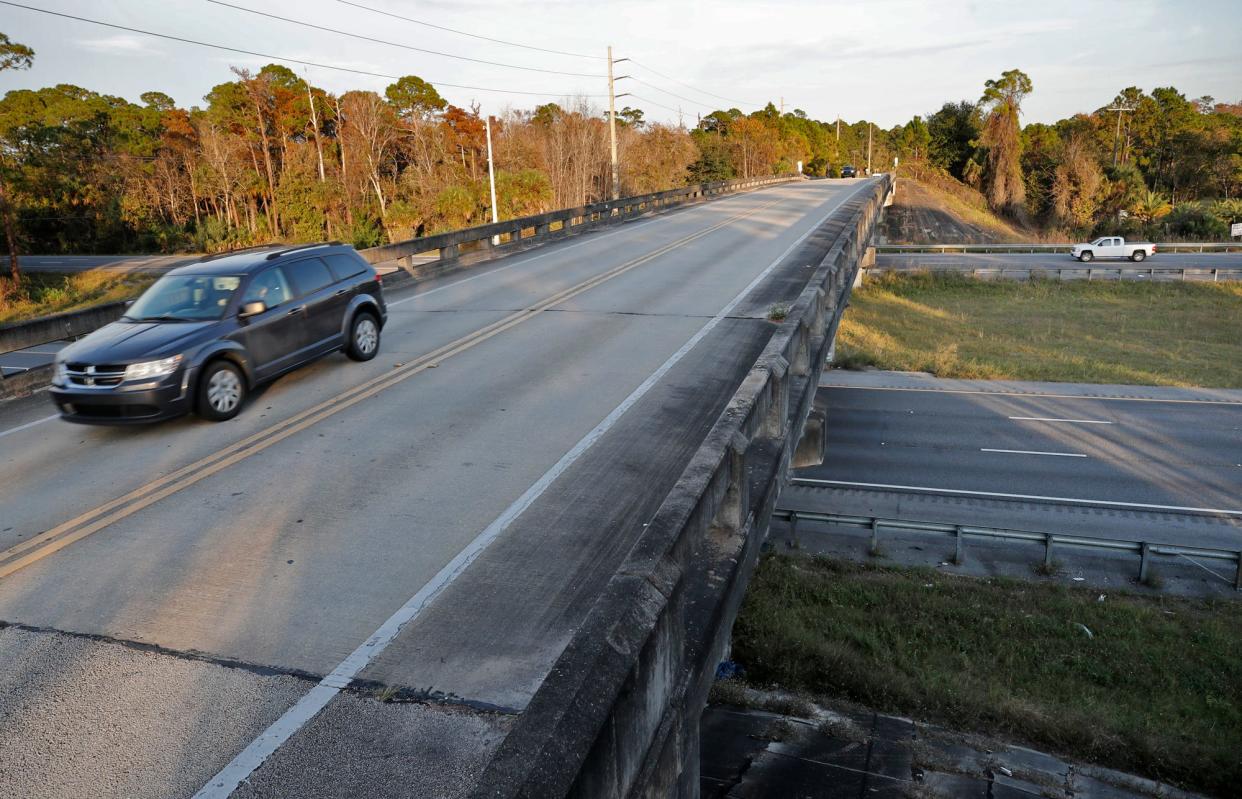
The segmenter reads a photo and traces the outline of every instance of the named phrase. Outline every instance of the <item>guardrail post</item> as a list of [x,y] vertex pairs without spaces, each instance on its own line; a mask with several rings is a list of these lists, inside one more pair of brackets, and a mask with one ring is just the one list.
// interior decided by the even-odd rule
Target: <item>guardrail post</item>
[[870,551],[873,553],[879,549],[878,540],[879,520],[874,518],[871,521],[871,538]]
[[1237,566],[1235,576],[1234,585],[1235,591],[1242,591],[1242,549],[1237,554]]
[[1050,571],[1053,567],[1053,560],[1054,538],[1053,534],[1047,534],[1045,537],[1045,549],[1044,566],[1045,570]]
[[1146,583],[1148,578],[1149,561],[1150,553],[1150,545],[1146,542],[1141,542],[1141,558],[1139,576],[1139,583]]
[[954,565],[961,565],[963,558],[963,531],[961,526],[955,526],[955,542]]
[[764,421],[764,433],[767,437],[777,439],[782,438],[785,434],[789,405],[789,390],[788,380],[789,364],[784,358],[779,356],[772,361],[770,368],[769,388],[770,394],[770,405]]
[[440,261],[453,261],[457,260],[459,253],[458,245],[452,244],[453,245],[448,245],[440,249]]
[[798,516],[796,512],[791,511],[789,514],[789,538],[791,543],[791,547],[795,549],[799,548],[797,528],[798,528]]

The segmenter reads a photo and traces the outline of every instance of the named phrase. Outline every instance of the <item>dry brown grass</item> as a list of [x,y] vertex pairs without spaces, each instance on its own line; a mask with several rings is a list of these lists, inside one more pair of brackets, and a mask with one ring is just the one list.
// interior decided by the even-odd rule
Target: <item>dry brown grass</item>
[[0,324],[11,323],[99,304],[133,298],[153,282],[156,276],[143,274],[128,274],[113,270],[95,269],[73,273],[35,273],[25,275],[18,287],[8,278],[0,278]]

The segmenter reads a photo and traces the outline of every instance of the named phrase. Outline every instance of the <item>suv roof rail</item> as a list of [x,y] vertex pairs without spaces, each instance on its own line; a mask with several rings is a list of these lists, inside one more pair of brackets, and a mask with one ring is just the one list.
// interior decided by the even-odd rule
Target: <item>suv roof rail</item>
[[238,248],[211,254],[199,259],[199,263],[207,262],[239,254],[281,246],[279,244],[270,243]]
[[281,249],[266,256],[266,260],[271,260],[289,253],[306,249],[330,246],[338,246],[343,243],[339,241],[330,241],[328,242],[321,242],[298,245]]

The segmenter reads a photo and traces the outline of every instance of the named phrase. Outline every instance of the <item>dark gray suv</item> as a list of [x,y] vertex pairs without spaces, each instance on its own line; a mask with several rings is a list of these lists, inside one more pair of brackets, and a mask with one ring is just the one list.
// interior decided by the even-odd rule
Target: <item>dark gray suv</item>
[[367,361],[377,354],[387,310],[377,272],[350,246],[334,243],[262,249],[211,257],[170,271],[142,294],[119,319],[65,348],[57,355],[50,394],[65,420],[90,424],[129,424],[156,421],[192,411],[205,418],[221,421],[236,417],[250,389],[325,354],[343,349],[354,360]]

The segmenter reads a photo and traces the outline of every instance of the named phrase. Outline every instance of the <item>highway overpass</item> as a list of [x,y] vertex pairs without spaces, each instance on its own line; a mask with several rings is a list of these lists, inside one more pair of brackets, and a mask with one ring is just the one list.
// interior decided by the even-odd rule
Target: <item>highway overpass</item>
[[[0,794],[14,796],[427,796],[694,795],[697,791],[697,715],[772,508],[849,283],[883,198],[883,178],[864,181],[799,181],[608,227],[389,293],[390,318],[379,357],[363,365],[332,356],[257,392],[237,420],[219,425],[191,418],[142,429],[82,428],[50,418],[51,404],[39,396],[0,405]],[[789,309],[785,321],[769,319],[778,304]]]

